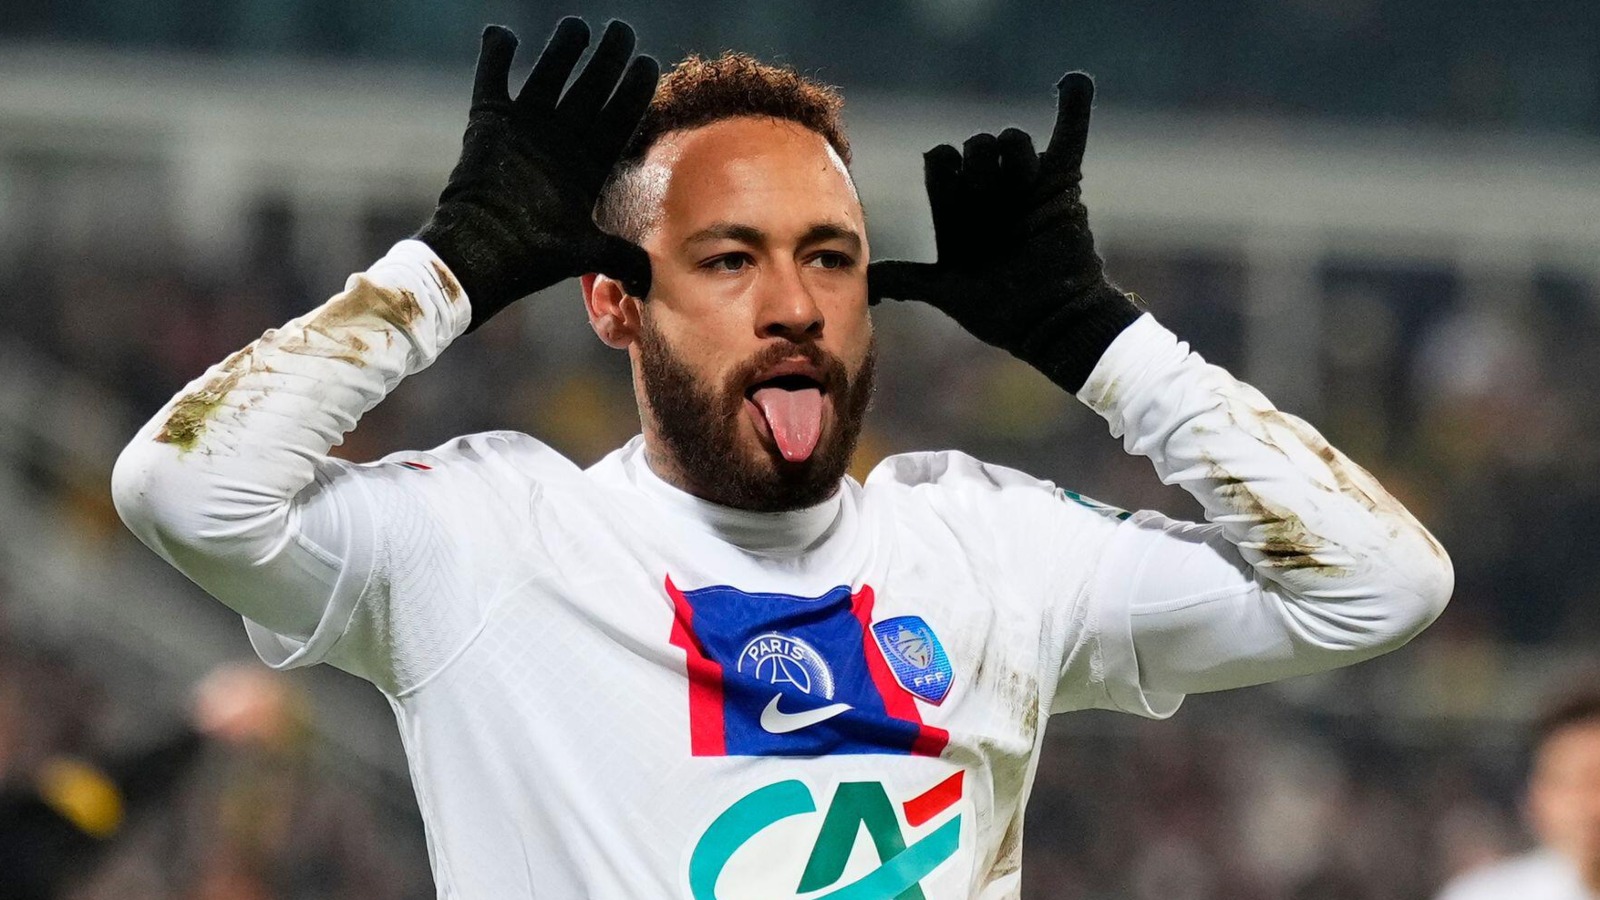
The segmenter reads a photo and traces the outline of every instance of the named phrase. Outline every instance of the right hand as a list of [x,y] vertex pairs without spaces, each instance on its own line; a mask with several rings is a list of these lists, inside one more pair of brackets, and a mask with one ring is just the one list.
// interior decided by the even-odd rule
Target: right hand
[[597,271],[620,280],[630,294],[643,298],[650,289],[650,262],[643,248],[600,230],[591,217],[599,192],[654,95],[660,67],[652,57],[642,55],[629,60],[636,42],[633,30],[623,21],[611,21],[590,61],[563,96],[562,90],[589,41],[589,29],[581,19],[569,16],[560,22],[515,99],[508,94],[508,76],[518,39],[507,28],[491,25],[484,30],[462,153],[430,221],[415,235],[437,253],[464,289],[471,307],[470,331],[515,300],[576,275]]

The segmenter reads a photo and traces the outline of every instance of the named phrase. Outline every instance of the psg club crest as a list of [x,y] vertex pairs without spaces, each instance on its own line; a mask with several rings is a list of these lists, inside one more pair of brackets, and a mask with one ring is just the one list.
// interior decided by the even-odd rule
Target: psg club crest
[[774,686],[792,686],[803,694],[831,700],[835,695],[834,679],[830,668],[820,653],[804,640],[775,632],[767,632],[748,642],[740,653],[737,670],[741,674],[749,676]]
[[[834,754],[899,754],[938,756],[949,741],[946,730],[923,722],[917,701],[928,693],[909,688],[917,674],[891,667],[894,657],[875,651],[870,633],[875,596],[871,586],[840,585],[815,597],[742,589],[726,584],[681,591],[668,577],[664,586],[675,607],[670,643],[684,651],[691,747],[694,756],[768,756],[813,757]],[[905,644],[906,655],[923,661],[924,676],[948,665],[943,653],[920,620],[894,620],[910,622],[910,631],[927,636],[922,649]]]
[[909,692],[932,704],[941,704],[950,689],[953,672],[947,655],[930,626],[920,616],[900,616],[872,624],[872,632],[898,683]]

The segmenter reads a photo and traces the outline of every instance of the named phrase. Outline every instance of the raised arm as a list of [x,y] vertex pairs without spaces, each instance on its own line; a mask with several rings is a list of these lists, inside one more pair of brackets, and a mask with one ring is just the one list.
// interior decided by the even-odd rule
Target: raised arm
[[1202,504],[1209,525],[1175,521],[1155,513],[1138,513],[1119,528],[1098,568],[1092,596],[1125,612],[1140,683],[1146,691],[1183,694],[1238,687],[1321,671],[1360,661],[1401,646],[1440,615],[1453,589],[1452,566],[1440,544],[1374,477],[1331,445],[1305,421],[1276,409],[1260,392],[1206,361],[1147,316],[1123,331],[1097,365],[1078,397],[1105,418],[1128,452],[1148,457],[1164,483],[1180,485]]
[[340,579],[365,580],[353,552],[372,543],[362,538],[373,517],[366,514],[367,496],[342,474],[351,468],[324,455],[405,377],[427,367],[468,324],[468,300],[447,268],[424,243],[405,240],[366,272],[352,276],[345,291],[311,312],[269,332],[193,380],[145,425],[120,455],[112,476],[112,496],[125,523],[145,544],[231,608],[274,631],[304,638],[314,631]]
[[633,57],[634,37],[628,25],[612,22],[584,71],[562,92],[590,37],[581,19],[563,19],[515,100],[506,84],[517,40],[496,25],[485,30],[461,157],[430,221],[327,303],[248,344],[189,384],[143,427],[120,456],[113,475],[113,498],[126,524],[151,548],[233,609],[276,633],[301,642],[326,629],[336,597],[359,595],[378,561],[375,547],[417,534],[383,537],[404,489],[391,490],[367,471],[326,457],[326,452],[402,379],[427,367],[454,339],[518,298],[578,274],[604,271],[643,296],[649,289],[649,262],[643,249],[600,232],[592,219],[594,199],[653,95],[658,69],[650,57]]
[[1123,673],[1101,699],[1080,691],[1056,707],[1099,703],[1154,715],[1171,710],[1182,694],[1253,684],[1353,663],[1401,645],[1439,615],[1454,586],[1450,561],[1434,538],[1380,485],[1303,421],[1275,409],[1259,392],[1197,356],[1104,277],[1080,195],[1082,165],[1094,85],[1083,73],[1070,73],[1059,82],[1058,116],[1049,146],[1037,155],[1028,134],[1016,129],[970,138],[961,151],[942,145],[925,156],[925,175],[938,243],[937,263],[880,262],[869,269],[873,298],[920,300],[940,308],[976,336],[1029,363],[1104,416],[1130,452],[1150,457],[1162,481],[1179,484],[1199,500],[1211,525],[1177,522],[1153,513],[1137,514],[1121,526],[1098,563],[1085,616],[1078,637],[1062,635],[1063,683],[1090,684],[1110,669]]

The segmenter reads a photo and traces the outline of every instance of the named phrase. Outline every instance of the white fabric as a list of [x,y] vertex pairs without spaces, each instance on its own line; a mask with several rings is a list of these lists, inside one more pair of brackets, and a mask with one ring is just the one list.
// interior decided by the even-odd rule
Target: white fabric
[[1576,868],[1568,860],[1549,850],[1541,850],[1470,871],[1453,880],[1438,896],[1438,900],[1600,900],[1600,893],[1591,892],[1583,886]]
[[[326,458],[327,448],[402,377],[424,368],[466,326],[467,304],[426,246],[405,241],[343,294],[204,375],[145,426],[119,460],[113,484],[118,509],[140,539],[242,615],[261,658],[280,669],[326,661],[374,682],[391,700],[408,755],[441,898],[717,896],[724,899],[793,897],[832,802],[864,782],[888,797],[907,846],[957,829],[956,848],[917,883],[927,900],[1019,897],[1022,818],[1047,713],[1097,707],[1165,717],[1189,694],[1328,669],[1398,647],[1438,615],[1452,588],[1448,559],[1402,507],[1304,425],[1194,354],[1148,316],[1117,339],[1080,395],[1166,480],[1194,492],[1216,524],[1201,525],[1089,506],[1039,480],[953,452],[897,455],[815,508],[774,516],[715,507],[663,483],[646,464],[640,438],[584,471],[528,435],[493,432],[359,466]],[[685,650],[671,641],[675,619],[667,582],[687,592],[727,584],[746,592],[816,597],[842,585],[876,597],[870,621],[920,615],[948,655],[954,677],[941,703],[915,698],[916,715],[949,738],[936,757],[871,752],[812,756],[692,755]],[[739,843],[710,890],[692,859],[739,800],[789,782],[813,803]],[[866,878],[891,851],[860,834],[829,896],[878,899]],[[411,292],[420,316],[343,315],[374,286]],[[960,773],[959,799],[923,824],[904,803]],[[177,411],[205,411],[203,426],[172,439]]]

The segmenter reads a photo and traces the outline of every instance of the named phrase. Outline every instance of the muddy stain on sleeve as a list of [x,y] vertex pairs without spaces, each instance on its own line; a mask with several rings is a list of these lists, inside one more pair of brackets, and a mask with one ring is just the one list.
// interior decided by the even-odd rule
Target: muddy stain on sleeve
[[409,334],[411,327],[425,314],[413,291],[380,286],[359,275],[354,286],[333,298],[298,329],[269,330],[264,336],[226,359],[215,375],[194,390],[178,398],[155,440],[174,445],[182,451],[196,450],[207,428],[246,375],[273,371],[261,355],[261,351],[277,350],[287,353],[342,361],[357,367],[365,367],[372,348],[367,338],[383,333],[386,347],[392,347],[395,328]]
[[195,449],[207,423],[222,405],[226,396],[237,384],[243,372],[237,370],[230,371],[225,369],[200,388],[185,395],[177,401],[162,428],[155,438],[157,442],[172,444],[182,451],[189,451]]
[[[365,355],[371,348],[366,341],[352,331],[342,334],[335,333],[322,325],[319,318],[307,323],[301,332],[286,339],[278,347],[281,351],[295,354],[343,361],[363,368],[367,363]],[[313,341],[313,336],[321,339]]]
[[383,287],[362,276],[357,276],[355,286],[331,299],[311,321],[324,330],[334,332],[373,318],[407,332],[425,314],[414,293],[407,289]]
[[1314,569],[1334,578],[1347,573],[1344,569],[1319,559],[1318,554],[1328,549],[1326,541],[1311,533],[1300,516],[1265,500],[1245,481],[1233,475],[1214,459],[1203,458],[1209,468],[1207,476],[1217,483],[1216,494],[1227,501],[1231,514],[1243,514],[1259,520],[1259,525],[1253,527],[1252,540],[1241,542],[1240,547],[1257,550],[1264,558],[1260,565],[1280,569]]
[[[1389,540],[1400,540],[1407,532],[1421,537],[1429,552],[1439,558],[1446,558],[1442,546],[1374,476],[1331,445],[1320,433],[1303,420],[1270,407],[1263,409],[1230,405],[1227,416],[1238,429],[1290,461],[1306,459],[1303,453],[1307,450],[1325,465],[1328,475],[1318,479],[1324,489],[1353,501],[1381,523]],[[1201,456],[1208,469],[1207,476],[1217,482],[1216,494],[1227,501],[1230,512],[1261,519],[1260,542],[1241,545],[1257,550],[1266,558],[1259,564],[1280,569],[1316,569],[1332,577],[1348,573],[1343,567],[1328,564],[1323,557],[1333,548],[1329,542],[1312,533],[1297,514],[1272,504],[1210,456]]]
[[1098,386],[1091,400],[1092,407],[1098,410],[1110,411],[1120,407],[1125,387],[1123,378],[1119,375],[1102,386]]
[[1338,493],[1359,503],[1363,508],[1388,524],[1387,534],[1392,539],[1398,539],[1402,529],[1412,530],[1424,538],[1428,550],[1441,559],[1446,555],[1441,544],[1411,514],[1402,503],[1384,488],[1375,476],[1333,446],[1307,422],[1272,408],[1256,414],[1264,424],[1274,425],[1290,433],[1322,460],[1332,477]]
[[1398,502],[1381,487],[1373,476],[1335,448],[1306,422],[1277,410],[1266,410],[1256,415],[1263,424],[1275,426],[1290,433],[1324,462],[1333,478],[1339,492],[1354,499],[1370,512],[1378,512],[1382,508],[1398,508]]
[[268,367],[256,357],[256,347],[263,340],[269,339],[277,333],[269,330],[264,337],[227,357],[219,367],[217,373],[196,389],[182,396],[176,401],[163,426],[154,439],[158,442],[172,444],[184,452],[195,449],[207,423],[224,404],[226,397],[236,387],[243,376],[252,371],[271,371]]
[[437,260],[432,260],[430,264],[445,293],[447,300],[453,303],[460,302],[462,295],[462,289],[459,283],[447,267]]

